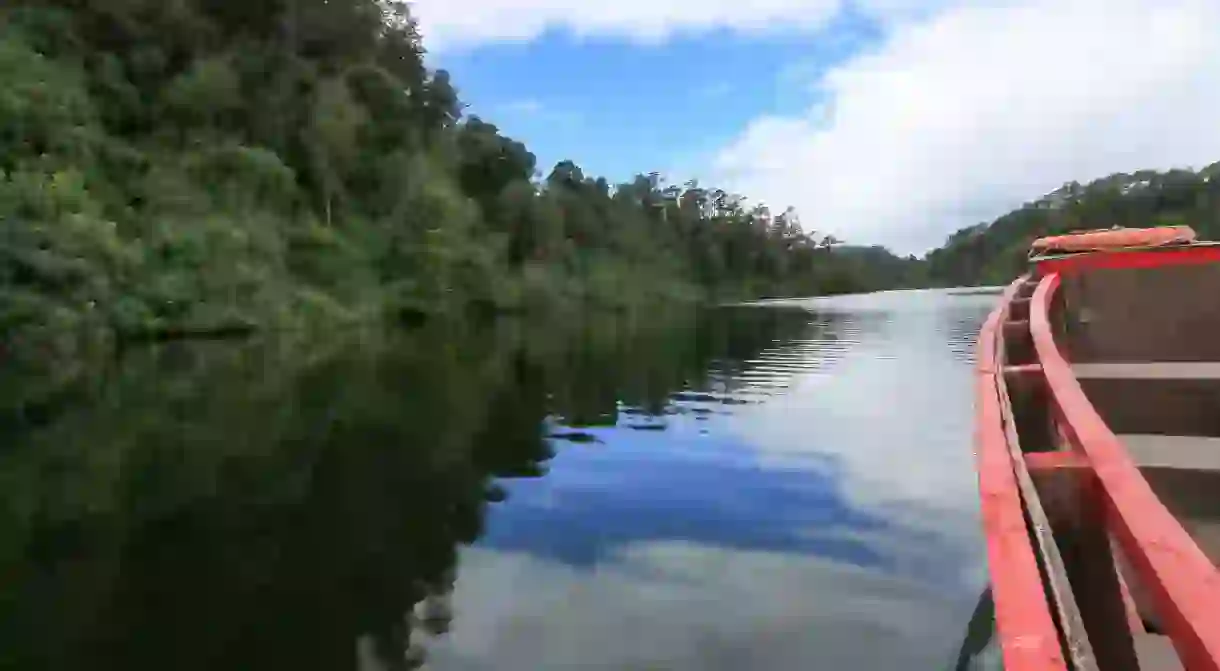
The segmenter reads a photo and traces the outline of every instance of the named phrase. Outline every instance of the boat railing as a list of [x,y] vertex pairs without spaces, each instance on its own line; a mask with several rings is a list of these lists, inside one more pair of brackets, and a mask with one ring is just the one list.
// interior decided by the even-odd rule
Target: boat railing
[[976,399],[977,411],[975,443],[982,516],[990,568],[995,614],[1004,667],[1008,671],[1059,671],[1068,669],[1060,636],[1046,596],[1039,557],[1034,548],[1013,454],[1020,451],[1005,431],[1004,409],[1007,396],[1003,376],[1004,357],[1003,334],[1014,298],[1027,280],[1021,277],[1007,288],[999,304],[987,319],[980,333],[976,355]]
[[[1163,632],[1170,638],[1184,668],[1195,670],[1220,670],[1220,572],[1156,495],[1122,444],[1090,402],[1056,342],[1050,309],[1065,267],[1047,264],[1029,301],[1027,322],[1036,360],[1036,366],[1046,387],[1055,433],[1064,443],[1059,452],[1024,455],[1024,459],[1031,469],[1068,465],[1089,470],[1101,500],[1101,519],[1107,533],[1114,538],[1137,579],[1150,596]],[[1210,246],[1200,253],[1174,254],[1139,252],[1121,259],[1110,253],[1082,260],[1095,266],[1129,262],[1133,268],[1178,261],[1195,262],[1212,261],[1218,250]],[[1060,668],[1057,661],[1039,666],[1010,666],[1006,655],[1006,668]],[[989,352],[981,346],[980,354],[998,357],[993,344]],[[1039,624],[1029,630],[1041,637],[1044,628]],[[1000,596],[997,592],[997,617],[1000,609]],[[989,469],[998,470],[999,466],[988,464]]]

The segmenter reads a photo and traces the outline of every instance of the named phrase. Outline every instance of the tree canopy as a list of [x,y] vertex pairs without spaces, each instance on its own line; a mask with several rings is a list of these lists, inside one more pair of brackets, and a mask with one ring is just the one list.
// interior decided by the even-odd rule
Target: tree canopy
[[877,279],[830,250],[829,239],[803,227],[798,217],[698,183],[668,184],[653,172],[619,185],[586,174],[571,160],[543,170],[527,147],[465,110],[447,72],[426,67],[421,39],[406,4],[390,0],[95,0],[13,0],[0,9],[0,170],[0,317],[6,332],[52,341],[82,330],[100,330],[126,337],[297,326],[321,322],[419,316],[456,310],[539,310],[561,305],[621,306],[647,300],[745,298],[878,288],[899,283],[906,270]]

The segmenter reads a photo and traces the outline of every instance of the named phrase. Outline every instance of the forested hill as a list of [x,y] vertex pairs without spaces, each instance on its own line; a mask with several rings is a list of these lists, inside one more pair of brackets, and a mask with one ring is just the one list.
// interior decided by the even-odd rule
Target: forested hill
[[420,37],[404,3],[381,0],[272,0],[246,3],[214,0],[7,0],[0,9],[0,317],[8,342],[46,339],[87,330],[130,336],[206,333],[445,313],[476,307],[484,311],[550,310],[557,306],[612,306],[647,300],[741,298],[882,288],[889,283],[866,273],[857,255],[833,253],[826,239],[803,229],[793,212],[774,213],[730,193],[693,184],[669,187],[653,172],[619,185],[586,174],[571,161],[544,170],[526,147],[484,120],[463,116],[463,106],[447,73],[426,68]]
[[1140,171],[1133,174],[1119,173],[1082,185],[1074,181],[993,221],[962,229],[950,236],[945,245],[926,255],[927,271],[931,284],[942,286],[1004,284],[1023,271],[1030,243],[1037,237],[1075,230],[1116,226],[1143,227],[1165,225],[1189,225],[1204,239],[1220,239],[1220,162],[1200,170]]

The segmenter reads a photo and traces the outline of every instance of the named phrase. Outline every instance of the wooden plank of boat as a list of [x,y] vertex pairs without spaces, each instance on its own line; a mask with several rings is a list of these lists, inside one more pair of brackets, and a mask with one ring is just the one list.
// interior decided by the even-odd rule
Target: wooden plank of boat
[[[1051,523],[1058,530],[1070,535],[1083,524],[1101,525],[1098,519],[1085,519],[1077,503],[1082,486],[1091,486],[1092,471],[1086,459],[1074,451],[1028,452],[1024,459],[1041,492],[1040,496],[1056,514]],[[1160,670],[1175,671],[1182,668],[1166,637],[1147,631],[1131,591],[1118,564],[1120,556],[1111,536],[1105,535],[1104,540],[1094,539],[1111,546],[1089,558],[1092,567],[1112,577],[1120,593],[1121,613],[1109,612],[1111,627],[1119,616],[1126,619],[1126,625],[1132,636],[1131,658],[1120,659],[1117,667],[1135,662],[1142,671]],[[1113,568],[1101,564],[1110,561],[1116,562]],[[1107,640],[1111,632],[1103,631]]]
[[1136,635],[1135,641],[1136,651],[1139,661],[1141,671],[1176,671],[1185,670],[1175,651],[1171,640],[1167,636],[1155,634]]
[[1220,364],[1210,361],[1194,362],[1167,362],[1078,364],[1073,369],[1092,406],[1106,422],[1111,431],[1122,434],[1163,434],[1187,436],[1205,436],[1220,433],[1220,415],[1215,411],[1220,405]]
[[1137,465],[1142,468],[1159,468],[1220,473],[1220,437],[1135,434],[1121,434],[1118,436]]
[[1131,434],[1119,434],[1120,438],[1134,462],[1146,473],[1153,471],[1152,478],[1164,473],[1177,486],[1171,491],[1160,492],[1162,499],[1213,564],[1220,564],[1220,504],[1215,495],[1215,487],[1220,485],[1220,437]]
[[1098,671],[1097,659],[1089,640],[1079,607],[1075,599],[1059,549],[1055,541],[1052,526],[1043,507],[1039,493],[1031,476],[1021,449],[1010,398],[1006,391],[1005,375],[1001,374],[996,377],[1007,445],[1021,497],[1032,528],[1037,551],[1044,564],[1053,602],[1064,637],[1070,662],[1076,671]]
[[1077,379],[1127,379],[1150,380],[1199,380],[1220,379],[1220,362],[1203,361],[1199,362],[1189,361],[1185,362],[1083,363],[1072,364],[1071,371]]
[[1063,671],[1067,669],[1057,629],[1044,595],[1044,585],[1028,532],[1019,489],[1004,430],[997,381],[1001,369],[997,350],[998,334],[1004,314],[1004,307],[1026,284],[1024,277],[1012,283],[980,331],[976,368],[976,398],[977,410],[975,439],[981,507],[999,638],[1004,666],[1008,671]]
[[[1058,273],[1049,271],[1040,282],[1030,307],[1030,327],[1034,346],[1053,399],[1076,447],[1088,457],[1107,507],[1107,517],[1122,548],[1143,582],[1151,588],[1156,606],[1177,653],[1186,668],[1220,670],[1220,617],[1215,609],[1220,602],[1220,573],[1144,480],[1119,438],[1111,432],[1085,395],[1075,374],[1058,349],[1049,317],[1049,307],[1060,280]],[[1154,261],[1131,256],[1139,264],[1149,264]]]

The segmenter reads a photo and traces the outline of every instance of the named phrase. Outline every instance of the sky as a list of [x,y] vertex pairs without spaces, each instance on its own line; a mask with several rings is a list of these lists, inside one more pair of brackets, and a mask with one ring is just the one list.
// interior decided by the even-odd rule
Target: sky
[[796,207],[805,230],[831,234],[853,244],[884,244],[900,253],[921,253],[940,244],[955,229],[988,221],[1063,184],[1147,168],[1201,167],[1220,159],[1220,42],[1213,33],[1220,22],[1220,0],[620,0],[610,3],[549,0],[415,0],[412,5],[427,47],[429,66],[450,70],[469,114],[478,114],[532,149],[545,173],[557,160],[572,159],[587,173],[620,180],[656,170],[678,184],[692,178],[777,208]]

